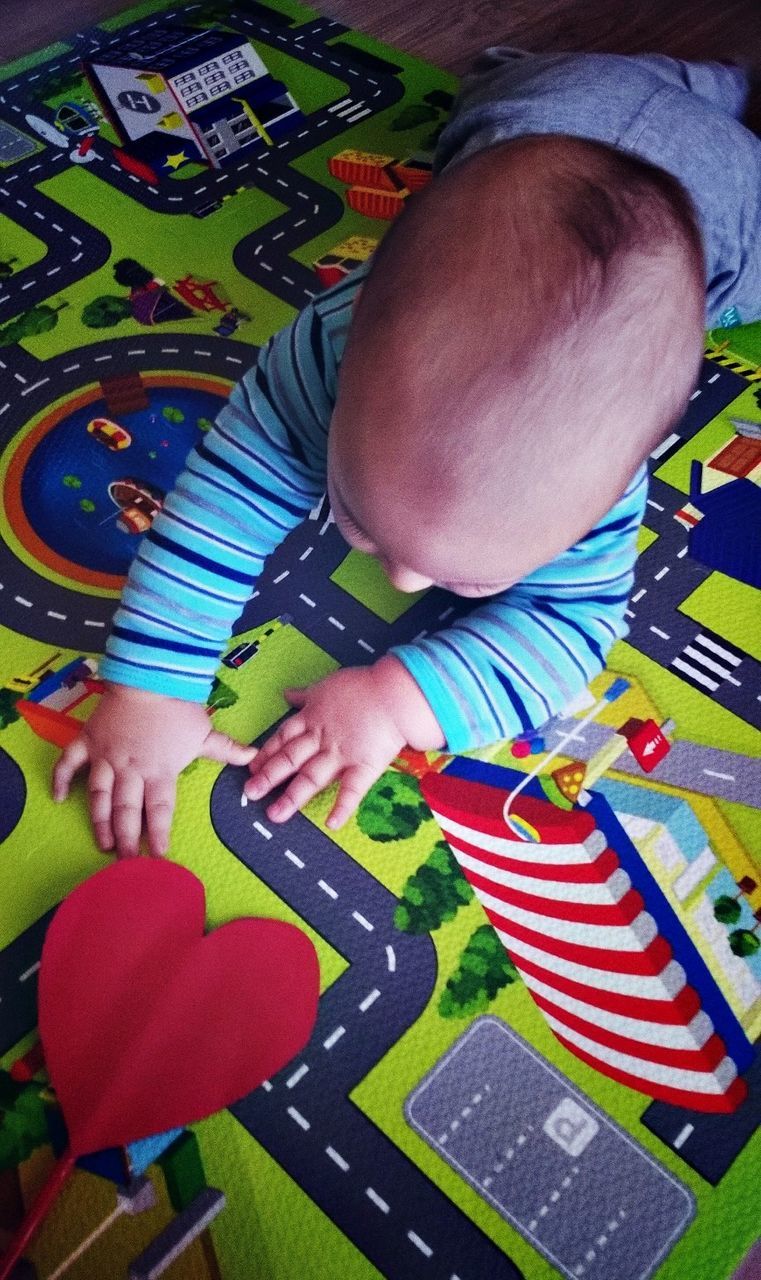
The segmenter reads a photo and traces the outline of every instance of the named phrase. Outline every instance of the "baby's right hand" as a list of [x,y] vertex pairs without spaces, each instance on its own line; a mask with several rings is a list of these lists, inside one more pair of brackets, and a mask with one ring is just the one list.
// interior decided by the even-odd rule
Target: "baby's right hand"
[[104,852],[115,848],[118,857],[138,855],[144,810],[149,851],[154,857],[166,854],[176,793],[176,777],[193,760],[200,756],[230,764],[245,765],[256,755],[256,748],[246,747],[212,728],[205,706],[116,684],[107,686],[92,717],[83,726],[81,733],[63,752],[53,771],[53,797],[58,803],[67,797],[74,775],[88,762],[90,767],[88,789],[90,815],[99,846]]

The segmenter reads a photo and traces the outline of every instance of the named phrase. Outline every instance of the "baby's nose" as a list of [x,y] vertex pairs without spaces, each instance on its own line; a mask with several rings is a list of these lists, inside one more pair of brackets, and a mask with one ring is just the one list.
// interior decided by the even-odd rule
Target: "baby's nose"
[[392,585],[398,590],[407,593],[411,593],[426,589],[434,585],[432,580],[400,565],[382,560],[383,568]]

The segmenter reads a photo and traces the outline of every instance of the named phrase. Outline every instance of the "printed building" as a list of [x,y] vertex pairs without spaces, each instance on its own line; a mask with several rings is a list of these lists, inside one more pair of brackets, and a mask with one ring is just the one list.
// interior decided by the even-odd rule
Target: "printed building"
[[[609,803],[672,906],[695,941],[702,956],[752,1042],[761,1034],[761,951],[746,957],[735,954],[730,946],[730,931],[715,918],[714,901],[722,894],[738,899],[738,925],[752,930],[756,924],[751,898],[757,902],[757,895],[738,894],[737,882],[724,864],[714,853],[705,830],[686,801],[677,796],[606,778],[597,782],[597,789]],[[753,866],[748,858],[745,868],[733,872],[740,879]]]
[[437,822],[538,1007],[561,1044],[587,1064],[623,1084],[670,1103],[708,1112],[732,1112],[748,1094],[740,1073],[749,1067],[753,1054],[748,1037],[680,919],[603,796],[595,795],[586,807],[565,811],[549,803],[535,786],[520,794],[511,811],[537,839],[526,840],[509,828],[502,813],[506,797],[523,776],[513,771],[471,760],[455,760],[443,773],[424,776],[420,786]]
[[212,29],[205,31],[159,24],[150,31],[144,30],[111,46],[104,57],[86,61],[83,66],[103,109],[116,131],[126,154],[160,178],[194,160],[220,167],[239,158],[239,152],[253,145],[265,146],[304,120],[295,102],[282,83],[274,79],[251,44],[239,35]]

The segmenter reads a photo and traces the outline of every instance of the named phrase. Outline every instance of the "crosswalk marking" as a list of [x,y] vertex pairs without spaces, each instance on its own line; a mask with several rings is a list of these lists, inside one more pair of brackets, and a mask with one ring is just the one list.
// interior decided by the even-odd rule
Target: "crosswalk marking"
[[671,662],[670,667],[698,689],[715,693],[723,682],[729,683],[739,688],[742,683],[737,674],[743,657],[726,641],[704,630],[698,633]]

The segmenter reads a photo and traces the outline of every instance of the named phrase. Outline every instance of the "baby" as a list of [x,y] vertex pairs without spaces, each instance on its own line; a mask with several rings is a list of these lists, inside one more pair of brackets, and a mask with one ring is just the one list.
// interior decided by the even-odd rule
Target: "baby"
[[[144,814],[149,852],[167,851],[177,776],[198,755],[250,767],[245,792],[256,799],[289,782],[267,815],[282,822],[328,784],[340,783],[329,825],[340,826],[401,748],[464,750],[515,735],[555,715],[602,668],[612,643],[626,634],[625,612],[646,496],[646,457],[679,417],[698,377],[706,316],[714,324],[729,306],[749,320],[761,295],[758,219],[759,142],[740,123],[746,79],[737,68],[605,55],[532,56],[496,48],[467,82],[442,138],[434,183],[414,198],[367,266],[317,299],[267,345],[188,462],[133,563],[101,665],[106,689],[95,713],[55,766],[54,795],[63,800],[78,769],[89,762],[89,806],[98,843],[124,856],[138,852]],[[436,585],[473,600],[471,611],[432,636],[395,647],[368,667],[341,669],[307,688],[285,690],[294,712],[257,752],[212,729],[204,705],[222,651],[266,557],[327,488],[338,529],[350,544],[377,557],[394,587],[410,593]],[[753,163],[755,179],[732,186],[736,166]]]

